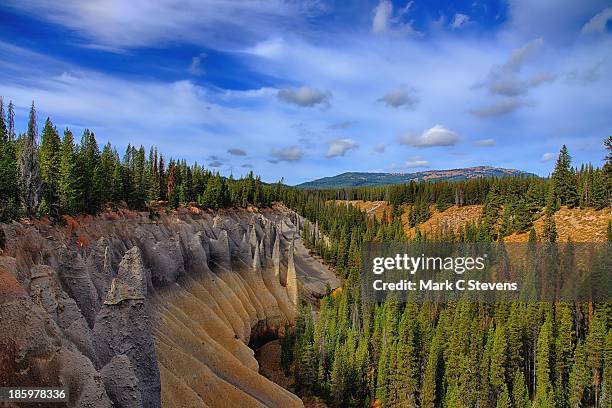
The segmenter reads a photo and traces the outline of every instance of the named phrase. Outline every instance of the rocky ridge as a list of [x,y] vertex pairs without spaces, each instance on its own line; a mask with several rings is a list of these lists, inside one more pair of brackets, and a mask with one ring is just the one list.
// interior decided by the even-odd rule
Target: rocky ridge
[[295,322],[298,298],[322,296],[328,287],[337,287],[339,282],[326,268],[308,255],[299,238],[301,218],[281,205],[269,210],[223,210],[213,213],[184,208],[152,220],[147,214],[124,211],[77,219],[67,218],[63,228],[38,221],[34,225],[2,224],[0,230],[0,347],[8,352],[0,356],[0,385],[65,386],[70,390],[69,407],[96,407],[303,406],[299,398],[260,375],[249,342],[273,337]]

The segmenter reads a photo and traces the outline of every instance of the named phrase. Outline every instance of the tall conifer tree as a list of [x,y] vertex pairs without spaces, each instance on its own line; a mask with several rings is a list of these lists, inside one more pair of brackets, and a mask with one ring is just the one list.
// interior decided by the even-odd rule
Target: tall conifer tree
[[32,102],[29,117],[27,133],[21,138],[19,150],[20,187],[22,203],[24,208],[24,212],[27,217],[33,217],[37,215],[39,204],[41,186],[38,162],[38,135],[34,102]]

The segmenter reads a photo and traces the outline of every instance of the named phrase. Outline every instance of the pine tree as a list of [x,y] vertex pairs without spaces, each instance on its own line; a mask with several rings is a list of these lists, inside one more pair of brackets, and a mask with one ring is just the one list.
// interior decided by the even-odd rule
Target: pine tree
[[[574,347],[574,335],[575,331],[573,325],[574,318],[571,307],[566,303],[560,303],[558,313],[560,321],[557,325],[556,341],[555,346],[555,356],[556,362],[555,367],[556,393],[560,402],[567,400],[566,390],[568,386],[570,370],[572,363],[572,354]],[[563,405],[560,403],[557,405]]]
[[36,216],[38,211],[41,185],[38,163],[38,135],[34,102],[32,103],[29,115],[28,129],[27,133],[21,138],[19,150],[20,189],[22,202],[25,214],[28,218]]
[[529,235],[528,242],[533,243],[537,242],[538,240],[536,231],[534,227],[531,227],[529,233]]
[[99,161],[100,151],[94,133],[85,128],[77,153],[77,168],[80,175],[80,182],[78,188],[81,201],[81,206],[80,210],[93,215],[99,211],[101,206],[100,193],[101,186],[97,184],[95,174]]
[[4,104],[3,98],[0,96],[0,144],[4,144],[4,143],[8,142],[8,129],[6,125],[5,119]]
[[70,214],[77,211],[79,199],[77,190],[79,183],[79,177],[76,166],[76,158],[73,134],[68,128],[64,132],[64,136],[62,141],[60,153],[59,172],[57,184],[58,186],[58,195],[60,207],[62,212]]
[[100,203],[105,205],[113,201],[117,194],[115,191],[116,185],[113,179],[113,175],[115,174],[115,167],[120,165],[118,155],[113,149],[109,141],[104,147],[100,156],[99,162],[94,171],[94,184],[98,186],[99,191]]
[[490,369],[490,383],[496,394],[501,392],[506,383],[505,377],[507,365],[507,346],[506,331],[503,324],[499,323],[496,328],[494,336],[493,345],[491,356]]
[[[20,203],[18,179],[17,146],[13,136],[11,138],[11,126],[5,126],[2,101],[0,98],[0,131],[3,135],[0,139],[0,221],[7,221],[17,218],[20,210]],[[9,105],[9,116],[6,122],[10,122],[12,111],[12,102]]]
[[601,388],[603,376],[604,360],[606,349],[606,313],[603,307],[596,310],[593,320],[592,319],[590,330],[585,342],[585,347],[587,359],[587,364],[592,373],[592,380],[595,396],[595,406],[599,406],[599,396],[601,392]]
[[555,168],[551,176],[552,187],[555,198],[559,203],[561,205],[566,205],[570,207],[577,205],[578,201],[577,189],[575,175],[571,168],[571,158],[565,145],[563,145],[560,151]]
[[318,364],[312,343],[308,340],[302,347],[299,354],[299,360],[296,365],[296,379],[299,380],[299,391],[301,395],[313,395],[316,390],[317,368]]
[[423,384],[421,392],[421,406],[424,408],[433,408],[439,405],[442,393],[443,352],[444,337],[447,335],[444,332],[446,324],[446,320],[444,315],[440,317],[428,354],[423,377]]
[[418,358],[419,341],[417,317],[418,313],[418,308],[415,303],[411,302],[406,305],[401,318],[398,333],[397,356],[397,369],[396,373],[399,391],[398,389],[399,404],[403,406],[416,406],[417,394],[419,386],[419,376],[420,362]]
[[571,408],[584,406],[583,403],[589,387],[591,378],[587,364],[585,350],[584,342],[579,342],[576,347],[573,358],[574,362],[570,373],[569,382],[569,404]]
[[607,348],[606,353],[604,359],[604,365],[603,378],[602,389],[600,399],[600,405],[603,407],[612,407],[612,329],[609,329],[607,335],[606,342]]
[[500,193],[498,184],[494,182],[487,196],[483,209],[481,224],[482,238],[485,240],[497,240],[497,228],[496,228],[502,207],[502,198]]
[[507,386],[504,384],[501,392],[496,402],[496,408],[512,408],[512,404],[510,398]]
[[552,210],[547,208],[544,220],[543,233],[543,237],[546,242],[554,243],[557,239],[558,235],[557,236],[556,224],[554,219]]
[[612,205],[612,136],[608,136],[608,138],[604,142],[604,146],[607,152],[604,165],[602,170],[605,189],[606,193],[605,194],[607,198],[606,206]]
[[532,224],[533,216],[525,200],[522,199],[517,202],[515,209],[514,231],[521,233],[525,232],[529,229]]
[[514,374],[512,398],[514,403],[514,408],[531,408],[531,402],[529,398],[529,395],[522,370],[517,369]]
[[537,408],[547,408],[553,405],[550,364],[551,354],[552,323],[549,315],[540,330],[537,343],[536,368],[536,393],[535,400]]
[[598,210],[605,208],[608,204],[608,200],[606,194],[606,190],[604,173],[600,169],[596,169],[598,170],[593,171],[592,179],[592,205]]
[[158,155],[157,148],[152,147],[150,150],[148,164],[148,178],[150,179],[149,183],[148,199],[154,201],[160,200],[160,179],[158,161]]
[[42,186],[42,193],[41,195],[46,212],[57,217],[59,211],[58,184],[59,178],[61,141],[56,129],[49,118],[47,118],[42,134],[39,158],[40,175]]
[[15,127],[14,110],[14,106],[12,102],[13,101],[9,101],[7,116],[7,122],[8,140],[11,141],[15,141],[16,139]]
[[525,205],[531,217],[531,221],[540,212],[545,204],[545,196],[542,187],[542,183],[536,178],[530,179],[529,185],[525,197]]

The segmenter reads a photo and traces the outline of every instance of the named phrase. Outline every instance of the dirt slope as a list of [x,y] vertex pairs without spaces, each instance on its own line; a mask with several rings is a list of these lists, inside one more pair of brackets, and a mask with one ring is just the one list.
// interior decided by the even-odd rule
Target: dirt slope
[[[608,223],[612,218],[612,209],[608,208],[601,210],[575,208],[571,209],[564,207],[555,213],[554,218],[558,235],[558,242],[567,242],[569,238],[574,242],[605,242],[607,239],[607,229]],[[529,234],[525,233],[522,234],[516,234],[506,237],[506,242],[527,242]],[[539,237],[543,234],[544,218],[541,217],[534,222],[534,226]]]

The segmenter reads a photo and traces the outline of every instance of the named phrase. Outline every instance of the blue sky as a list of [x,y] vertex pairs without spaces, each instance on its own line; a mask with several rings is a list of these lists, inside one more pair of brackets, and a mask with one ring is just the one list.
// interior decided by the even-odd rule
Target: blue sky
[[507,167],[548,175],[561,144],[567,144],[576,162],[602,163],[602,140],[612,132],[612,6],[609,1],[594,0],[416,1],[325,1],[241,0],[76,1],[6,0],[0,10],[0,95],[16,104],[19,129],[24,129],[28,106],[35,99],[41,123],[49,115],[60,130],[69,127],[80,134],[85,126],[94,131],[101,145],[109,140],[123,150],[128,143],[158,146],[166,155],[184,158],[236,176],[252,169],[268,182],[283,178],[291,184],[348,171],[380,171],[405,172],[484,165]]

